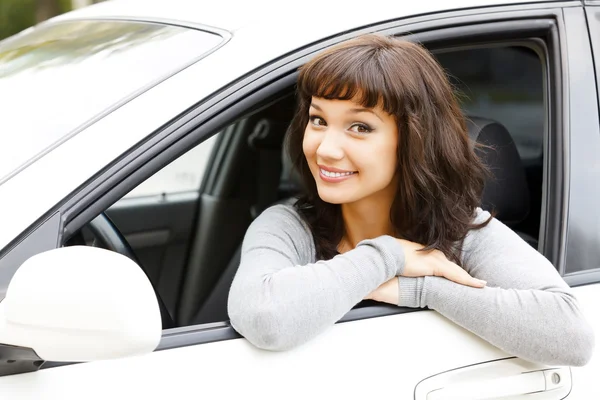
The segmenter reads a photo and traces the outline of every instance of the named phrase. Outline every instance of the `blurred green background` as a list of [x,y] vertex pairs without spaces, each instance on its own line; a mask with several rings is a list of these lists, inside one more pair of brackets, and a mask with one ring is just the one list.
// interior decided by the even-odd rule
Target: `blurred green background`
[[58,15],[76,8],[84,7],[102,1],[100,0],[0,0],[0,40],[13,35],[29,27],[52,17]]

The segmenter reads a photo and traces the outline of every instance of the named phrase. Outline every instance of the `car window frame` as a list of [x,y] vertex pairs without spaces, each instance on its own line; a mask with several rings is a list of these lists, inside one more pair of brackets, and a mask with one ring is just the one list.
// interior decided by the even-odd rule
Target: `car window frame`
[[[283,88],[292,86],[295,79],[296,69],[315,53],[337,42],[370,32],[397,35],[411,33],[413,39],[430,43],[435,39],[448,45],[452,40],[463,43],[479,32],[483,40],[506,35],[505,31],[497,31],[517,20],[526,21],[530,18],[551,18],[557,21],[556,29],[561,29],[562,9],[558,7],[548,8],[542,5],[536,8],[532,6],[523,8],[510,6],[463,12],[441,13],[435,16],[416,17],[355,30],[323,41],[303,49],[277,61],[233,84],[209,99],[200,102],[197,106],[170,125],[157,131],[144,142],[101,171],[84,187],[57,206],[61,220],[59,243],[66,237],[75,232],[96,215],[125,194],[133,186],[139,183],[207,137],[221,129],[242,112],[256,105],[256,96],[270,97]],[[163,339],[157,350],[212,342],[240,337],[227,322],[175,328],[163,331]],[[382,305],[352,310],[341,319],[340,323],[398,313],[420,311]],[[493,31],[482,32],[478,29],[498,22]],[[557,107],[556,123],[562,127],[560,117],[563,110]],[[517,27],[521,34],[523,27]]]
[[[413,30],[404,26],[400,26],[382,31],[382,33],[397,35],[408,31],[413,33],[407,39],[423,41],[430,43],[436,39],[446,47],[454,44],[448,38],[453,37],[464,46],[466,38],[479,37],[481,42],[490,41],[492,37],[496,38],[503,37],[507,39],[521,37],[526,33],[530,35],[545,29],[559,29],[557,24],[539,24],[539,20],[531,25],[527,19],[523,18],[519,24],[515,21],[501,22],[486,22],[477,26],[477,30],[472,30],[473,24],[463,29],[459,28],[431,28],[424,30],[424,35],[415,34]],[[297,72],[290,72],[264,88],[264,92],[258,91],[232,105],[223,105],[223,112],[213,117],[206,117],[207,122],[190,131],[169,150],[159,154],[158,158],[171,154],[169,160],[181,154],[192,145],[186,138],[191,139],[195,132],[204,131],[196,134],[203,138],[224,127],[232,120],[256,106],[258,95],[267,98],[292,86],[296,76]],[[230,331],[231,327],[227,321],[208,324],[186,326],[164,331],[164,339],[158,349],[163,349],[176,347],[182,343],[180,336],[186,336],[186,343],[198,344],[211,341],[232,339],[239,336]],[[356,320],[408,312],[413,312],[418,310],[400,308],[395,305],[380,305],[353,309],[337,322],[343,323]],[[309,57],[305,56],[289,64],[288,69],[293,71]],[[560,13],[557,9],[554,15],[555,19],[560,19]],[[548,254],[549,258],[559,259],[556,255]],[[515,34],[507,36],[506,28]],[[552,200],[546,200],[545,210],[549,208],[548,204]],[[549,22],[546,12],[543,20]],[[207,336],[204,340],[202,332],[206,332]],[[556,131],[561,132],[561,128],[557,127]],[[550,224],[546,222],[546,230]],[[243,97],[241,91],[238,96]]]

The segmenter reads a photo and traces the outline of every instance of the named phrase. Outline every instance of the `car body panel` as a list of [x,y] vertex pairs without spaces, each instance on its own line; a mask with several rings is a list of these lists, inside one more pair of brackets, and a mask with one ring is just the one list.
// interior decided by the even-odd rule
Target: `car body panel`
[[[260,394],[261,399],[279,399],[283,396],[295,399],[316,398],[386,398],[392,396],[401,399],[410,399],[415,386],[423,379],[443,371],[488,360],[502,359],[509,356],[434,312],[425,311],[338,324],[308,343],[294,350],[282,352],[270,352],[257,349],[243,339],[237,339],[156,352],[144,356],[45,369],[34,373],[0,378],[0,393],[17,393],[11,399],[51,398],[78,399],[84,392],[87,398],[105,399],[114,397],[179,396],[196,392],[210,394],[221,393],[226,398],[246,397],[250,394]],[[102,384],[93,383],[102,375]],[[419,330],[409,329],[419,325]]]
[[[600,369],[600,346],[596,345],[593,354],[589,363],[583,367],[577,367],[571,368],[573,381],[573,387],[568,399],[593,399],[600,398],[600,388],[596,383]],[[575,287],[573,290],[576,296],[582,311],[596,334],[596,344],[598,341],[598,334],[600,331],[600,314],[597,307],[600,303],[600,284],[590,284],[590,285]]]
[[[62,400],[79,399],[83,392],[88,399],[96,399],[156,396],[179,397],[193,393],[220,394],[226,398],[246,397],[249,393],[258,394],[264,399],[279,399],[284,395],[289,399],[323,398],[386,398],[392,396],[399,399],[412,399],[415,386],[425,378],[451,370],[496,360],[509,359],[516,364],[522,364],[523,360],[512,357],[433,311],[409,313],[336,324],[315,339],[293,350],[282,352],[271,352],[257,349],[242,338],[160,351],[145,355],[123,359],[71,365],[46,369],[31,373],[0,378],[0,393],[9,393],[14,400],[57,398]],[[598,347],[592,362],[588,366],[571,368],[574,384],[570,399],[590,399],[600,397],[600,388],[594,385],[600,360]],[[599,285],[591,285],[575,289],[584,311],[596,329],[600,329],[600,314],[595,312]],[[531,369],[548,367],[531,363]],[[98,377],[102,377],[102,384],[98,385]],[[536,399],[553,397],[526,397]]]
[[[287,398],[328,397],[366,398],[377,397],[414,398],[414,387],[424,379],[450,370],[502,359],[523,363],[432,311],[414,312],[340,323],[308,343],[294,350],[283,352],[270,352],[259,350],[243,339],[233,339],[163,350],[142,356],[110,361],[76,364],[44,369],[36,372],[0,378],[0,393],[12,399],[58,398],[63,399],[154,396],[188,396],[192,393],[207,394],[219,393],[221,397],[246,397],[250,393],[260,394],[261,398]],[[234,21],[229,28],[234,33],[229,43],[211,55],[125,104],[44,156],[0,187],[0,220],[4,221],[0,235],[0,247],[4,246],[56,204],[97,174],[100,170],[180,113],[240,77],[289,51],[320,39],[328,32],[338,32],[344,29],[341,23],[330,31],[316,30],[304,36],[273,37],[268,46],[262,46],[260,54],[246,51],[268,37],[266,27],[251,28],[239,25]],[[569,399],[600,398],[599,389],[594,385],[600,361],[597,347],[592,362],[584,368],[571,368],[574,385]],[[599,301],[598,284],[573,288],[582,308],[596,332],[600,332],[600,314],[596,312]],[[72,16],[83,18],[108,17],[118,9],[107,3],[102,14],[100,7],[82,11]],[[409,6],[422,11],[441,6],[441,1],[428,4]],[[211,330],[210,326],[180,328],[181,335],[194,330]],[[159,14],[139,11],[135,18],[158,18]],[[565,96],[580,93],[568,91],[575,82],[565,79]],[[177,19],[178,15],[167,13],[161,17]],[[21,206],[26,199],[29,203],[27,209]],[[551,398],[531,395],[531,399]]]

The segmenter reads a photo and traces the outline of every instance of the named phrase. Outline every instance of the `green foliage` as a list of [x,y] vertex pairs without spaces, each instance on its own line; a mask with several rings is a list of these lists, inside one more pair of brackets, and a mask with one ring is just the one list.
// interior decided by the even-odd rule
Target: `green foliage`
[[[35,15],[36,9],[36,0],[0,0],[0,40],[20,32],[36,23],[36,19]],[[72,4],[71,0],[56,0],[58,3],[60,12],[62,13],[70,11],[72,7]]]
[[[70,0],[58,0],[60,13],[65,13],[72,10],[72,1]],[[4,1],[2,0],[0,0],[0,1]]]
[[0,39],[2,39],[17,33],[35,24],[35,0],[0,0]]

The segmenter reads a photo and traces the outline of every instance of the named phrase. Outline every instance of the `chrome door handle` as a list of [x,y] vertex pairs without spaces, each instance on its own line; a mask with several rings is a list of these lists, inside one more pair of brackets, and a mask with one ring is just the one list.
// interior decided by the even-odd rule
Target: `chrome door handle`
[[450,385],[433,391],[427,394],[426,400],[488,400],[506,397],[510,397],[560,389],[565,386],[566,378],[563,382],[562,376],[569,373],[563,369],[550,369],[548,370],[527,372],[517,375],[499,378],[483,380],[478,382],[469,382]]
[[563,398],[571,391],[571,373],[569,367],[548,367],[527,362],[517,358],[512,358],[479,364],[453,370],[440,374],[435,375],[420,382],[415,389],[415,400],[481,400],[504,399],[525,399],[531,397],[537,399],[557,400]]

